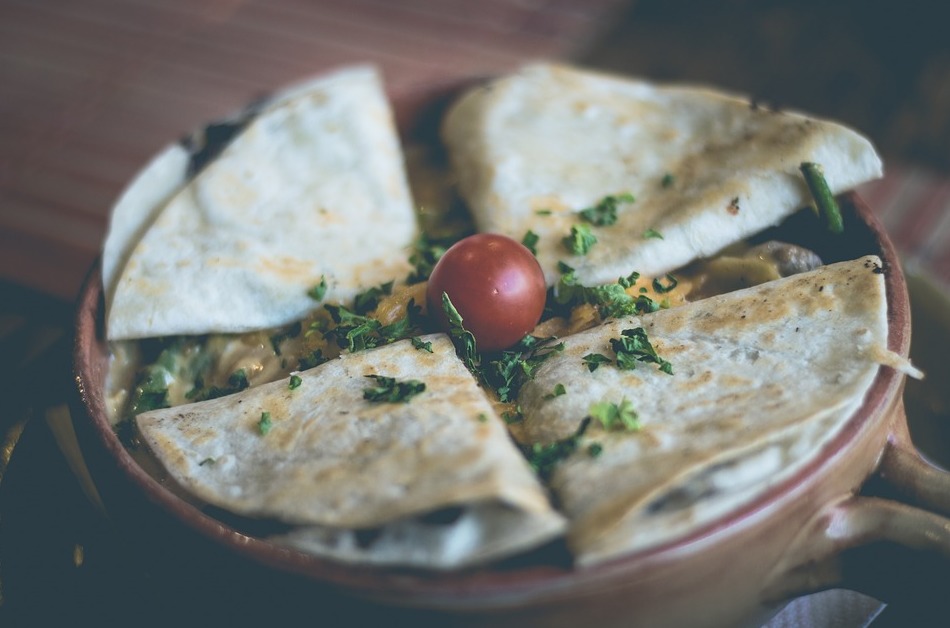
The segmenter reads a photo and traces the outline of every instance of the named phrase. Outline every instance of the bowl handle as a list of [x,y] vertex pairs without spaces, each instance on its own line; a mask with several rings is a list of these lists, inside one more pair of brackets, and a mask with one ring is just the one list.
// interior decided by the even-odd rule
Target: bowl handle
[[[785,558],[773,571],[764,592],[766,602],[774,604],[797,596],[832,588],[847,588],[867,594],[885,602],[921,613],[939,612],[945,617],[950,609],[947,585],[950,580],[950,472],[927,462],[911,443],[905,420],[902,415],[888,440],[875,471],[864,485],[860,494],[845,496],[822,509],[801,533],[785,554]],[[898,411],[903,415],[902,403]]]

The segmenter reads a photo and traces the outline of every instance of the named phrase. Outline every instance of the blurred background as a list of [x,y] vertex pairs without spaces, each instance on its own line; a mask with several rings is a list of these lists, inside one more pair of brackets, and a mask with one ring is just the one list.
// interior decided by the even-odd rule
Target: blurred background
[[[144,625],[158,625],[186,606],[208,604],[202,579],[229,580],[220,568],[141,563],[134,531],[115,529],[91,503],[70,466],[69,418],[57,409],[70,392],[68,349],[73,297],[100,249],[112,203],[128,181],[156,151],[206,121],[221,117],[274,88],[343,64],[368,61],[381,65],[391,89],[410,90],[459,77],[498,74],[535,58],[553,58],[657,80],[703,83],[746,94],[773,105],[838,119],[870,136],[884,157],[888,176],[864,189],[914,274],[915,360],[933,375],[909,396],[919,435],[937,458],[950,441],[945,356],[950,348],[950,316],[944,288],[950,285],[950,42],[937,3],[818,0],[348,0],[0,0],[0,400],[0,625],[59,625],[71,620],[116,625],[133,615]],[[878,616],[879,602],[846,593],[812,597],[789,608],[772,626],[825,626],[890,625],[922,625],[911,609],[893,608]],[[232,610],[227,619],[241,623],[241,614]],[[223,619],[208,612],[194,617]]]
[[871,137],[880,151],[889,159],[947,171],[950,166],[950,40],[934,3],[843,0],[721,0],[715,3],[698,0],[640,0],[624,6],[620,17],[583,54],[586,61],[599,67],[664,80],[695,80],[752,95],[779,106],[800,109],[847,122]]

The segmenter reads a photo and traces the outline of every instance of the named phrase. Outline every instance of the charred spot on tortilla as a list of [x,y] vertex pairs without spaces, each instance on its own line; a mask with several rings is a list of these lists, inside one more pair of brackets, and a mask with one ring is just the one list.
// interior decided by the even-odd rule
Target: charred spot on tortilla
[[727,207],[727,211],[732,215],[737,215],[740,210],[739,201],[739,197],[733,197],[730,201]]
[[179,143],[189,153],[189,159],[186,171],[186,177],[190,179],[200,172],[205,166],[215,160],[221,153],[247,126],[254,117],[258,114],[266,99],[260,98],[233,117],[229,119],[211,123],[191,134],[181,139]]

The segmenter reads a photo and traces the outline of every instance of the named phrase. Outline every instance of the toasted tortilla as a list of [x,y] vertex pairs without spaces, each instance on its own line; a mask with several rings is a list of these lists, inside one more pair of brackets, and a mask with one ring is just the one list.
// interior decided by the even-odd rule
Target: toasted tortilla
[[[882,164],[869,141],[844,126],[791,113],[761,109],[740,98],[696,87],[664,86],[551,64],[537,64],[468,92],[447,112],[442,131],[460,186],[480,231],[502,233],[520,240],[529,230],[538,235],[537,256],[550,284],[556,282],[559,259],[575,268],[577,278],[584,284],[608,283],[635,271],[654,277],[712,253],[772,225],[812,201],[799,167],[802,161],[819,163],[834,194],[881,176]],[[577,212],[596,205],[603,197],[632,194],[636,201],[618,203],[618,222],[607,227],[584,224]],[[586,255],[573,255],[561,241],[577,223],[589,226],[598,241]]]
[[[433,352],[417,349],[408,341],[348,355],[299,374],[301,385],[292,390],[286,379],[218,399],[140,414],[135,421],[145,442],[177,483],[205,502],[248,517],[275,519],[296,528],[274,539],[315,553],[353,561],[450,569],[497,558],[544,543],[564,531],[564,519],[550,508],[545,492],[507,434],[505,426],[445,335],[427,336]],[[365,388],[375,385],[370,375],[422,380],[426,390],[405,403],[371,402],[363,398]],[[264,435],[258,426],[264,411],[271,417],[271,429]],[[372,532],[373,543],[359,542],[360,532]],[[455,512],[445,520],[447,508]]]
[[[344,70],[295,88],[268,104],[212,162],[157,209],[144,206],[163,202],[177,175],[156,174],[144,182],[158,190],[123,199],[107,243],[106,279],[115,283],[107,309],[107,333],[110,340],[214,332],[240,332],[275,327],[301,319],[317,305],[306,293],[325,279],[327,300],[345,301],[369,287],[405,277],[411,269],[407,259],[416,231],[415,216],[393,119],[377,73],[369,66]],[[175,173],[181,159],[179,150],[171,150],[163,159]]]
[[[860,407],[882,364],[912,371],[906,361],[887,349],[887,307],[881,261],[870,256],[644,316],[617,320],[564,339],[565,351],[547,360],[524,388],[519,401],[525,416],[524,429],[528,441],[550,443],[574,435],[597,402],[630,403],[639,416],[640,430],[608,429],[591,419],[574,453],[555,469],[550,484],[570,521],[569,544],[582,564],[590,564],[675,539],[747,503],[809,462]],[[672,364],[673,376],[661,371],[656,364],[640,363],[635,370],[621,370],[614,364],[603,365],[591,372],[582,357],[595,352],[616,360],[609,340],[642,326],[659,356]],[[551,398],[550,392],[558,382],[566,386],[566,394]],[[601,450],[595,457],[589,449],[595,442]]]

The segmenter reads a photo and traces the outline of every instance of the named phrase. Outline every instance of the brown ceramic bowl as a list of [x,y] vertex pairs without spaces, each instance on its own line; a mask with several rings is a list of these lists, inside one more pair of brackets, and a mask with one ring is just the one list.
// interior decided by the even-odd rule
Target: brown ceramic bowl
[[[804,469],[751,504],[674,542],[584,569],[570,567],[562,558],[511,563],[451,574],[346,566],[269,543],[242,532],[183,501],[140,467],[119,440],[107,419],[103,393],[109,357],[103,334],[103,290],[99,268],[92,269],[78,302],[74,356],[77,427],[93,476],[116,523],[185,565],[192,561],[214,561],[255,578],[288,582],[305,605],[314,600],[368,600],[367,606],[349,605],[349,613],[372,607],[378,619],[410,616],[417,622],[575,626],[585,622],[623,626],[756,625],[794,596],[825,588],[851,585],[881,596],[864,569],[851,578],[863,551],[884,544],[950,560],[950,483],[948,475],[925,462],[910,444],[902,402],[904,376],[882,367],[864,403],[839,434]],[[895,251],[873,213],[857,195],[843,196],[846,236],[833,236],[795,216],[782,227],[783,236],[816,250],[827,263],[875,253],[885,260],[890,349],[907,357],[910,340],[910,311],[905,281]],[[454,86],[391,94],[403,134],[415,141],[433,141],[435,123]],[[867,487],[884,490],[888,499],[861,493]]]

